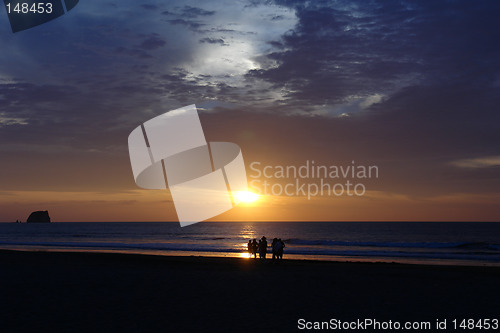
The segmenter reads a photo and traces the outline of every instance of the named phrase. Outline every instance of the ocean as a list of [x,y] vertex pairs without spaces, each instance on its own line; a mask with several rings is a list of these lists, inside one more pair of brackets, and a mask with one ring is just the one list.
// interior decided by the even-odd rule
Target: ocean
[[203,222],[182,228],[175,222],[99,222],[64,223],[59,222],[47,224],[32,224],[0,223],[0,249],[60,251],[86,251],[206,256],[239,257],[248,258],[247,243],[249,239],[267,237],[269,245],[274,237],[280,238],[286,243],[284,259],[300,259],[342,261],[395,262],[404,263],[476,265],[500,266],[500,223],[466,222],[235,222]]

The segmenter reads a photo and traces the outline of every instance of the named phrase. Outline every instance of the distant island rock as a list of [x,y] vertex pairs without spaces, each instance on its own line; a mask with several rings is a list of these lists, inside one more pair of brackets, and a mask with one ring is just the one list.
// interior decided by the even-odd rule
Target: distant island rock
[[31,213],[27,220],[27,223],[50,223],[51,221],[49,216],[48,211],[36,211]]

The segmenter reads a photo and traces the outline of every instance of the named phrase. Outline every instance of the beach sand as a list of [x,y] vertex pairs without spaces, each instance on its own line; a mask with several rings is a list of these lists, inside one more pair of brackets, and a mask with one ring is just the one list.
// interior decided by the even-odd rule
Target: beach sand
[[0,332],[94,332],[98,331],[113,332],[199,332],[282,332],[297,331],[298,320],[302,318],[308,321],[328,321],[333,318],[345,321],[368,318],[384,321],[428,321],[435,323],[436,319],[453,319],[482,318],[500,318],[500,268],[410,265],[383,263],[349,263],[287,260],[277,263],[249,259],[194,257],[174,257],[128,254],[0,251]]

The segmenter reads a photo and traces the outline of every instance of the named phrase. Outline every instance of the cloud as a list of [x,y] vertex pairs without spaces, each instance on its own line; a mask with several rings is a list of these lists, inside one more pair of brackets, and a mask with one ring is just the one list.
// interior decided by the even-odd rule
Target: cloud
[[473,169],[478,168],[482,168],[499,167],[500,165],[500,156],[486,156],[486,157],[467,159],[463,159],[451,162],[452,165],[461,168],[469,168]]
[[285,18],[281,15],[274,15],[276,16],[272,16],[271,20],[281,20]]
[[299,20],[297,25],[272,44],[276,49],[270,51],[266,56],[277,62],[278,66],[268,69],[254,69],[249,72],[248,77],[269,82],[278,90],[285,90],[283,101],[308,110],[311,105],[325,105],[331,108],[345,103],[349,96],[392,95],[404,88],[419,85],[458,85],[471,87],[490,86],[498,79],[500,48],[496,41],[500,36],[500,23],[495,17],[500,10],[500,4],[482,1],[472,8],[467,1],[457,1],[450,3],[422,2],[383,2],[321,1],[304,3],[300,1],[275,1],[294,9]]
[[192,29],[193,30],[197,30],[202,27],[206,25],[202,23],[198,21],[197,21],[182,19],[171,19],[173,20],[168,20],[168,22],[174,25],[183,25],[188,27]]
[[201,8],[188,6],[184,6],[178,11],[165,10],[160,14],[167,16],[171,16],[175,18],[167,20],[169,23],[175,25],[183,25],[189,28],[194,31],[199,31],[203,27],[207,25],[204,21],[200,21],[199,18],[206,18],[215,14],[217,11],[209,11]]
[[211,16],[215,14],[215,11],[211,11],[196,7],[186,6],[184,6],[181,11],[183,17],[194,18],[201,16]]
[[199,40],[201,44],[202,43],[216,44],[223,45],[227,45],[223,39],[221,38],[211,38],[207,37]]
[[346,97],[346,102],[342,104],[337,104],[331,107],[325,107],[323,112],[318,112],[319,115],[323,115],[325,114],[333,116],[339,116],[343,117],[348,116],[359,114],[360,112],[370,108],[370,107],[383,101],[384,95],[380,94],[374,94],[364,97],[354,96],[350,96]]
[[0,113],[0,127],[4,126],[15,125],[26,125],[29,123],[25,120],[27,119],[22,118],[6,117],[4,113]]

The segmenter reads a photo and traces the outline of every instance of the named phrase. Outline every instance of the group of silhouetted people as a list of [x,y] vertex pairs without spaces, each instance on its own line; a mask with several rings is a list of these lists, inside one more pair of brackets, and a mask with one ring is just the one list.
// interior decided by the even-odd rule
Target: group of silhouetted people
[[[255,258],[257,258],[257,253],[259,253],[259,259],[266,259],[268,248],[268,244],[267,240],[264,235],[257,243],[257,239],[249,240],[248,243],[248,253]],[[274,238],[271,245],[272,251],[272,259],[283,259],[283,251],[286,244],[279,238]]]

